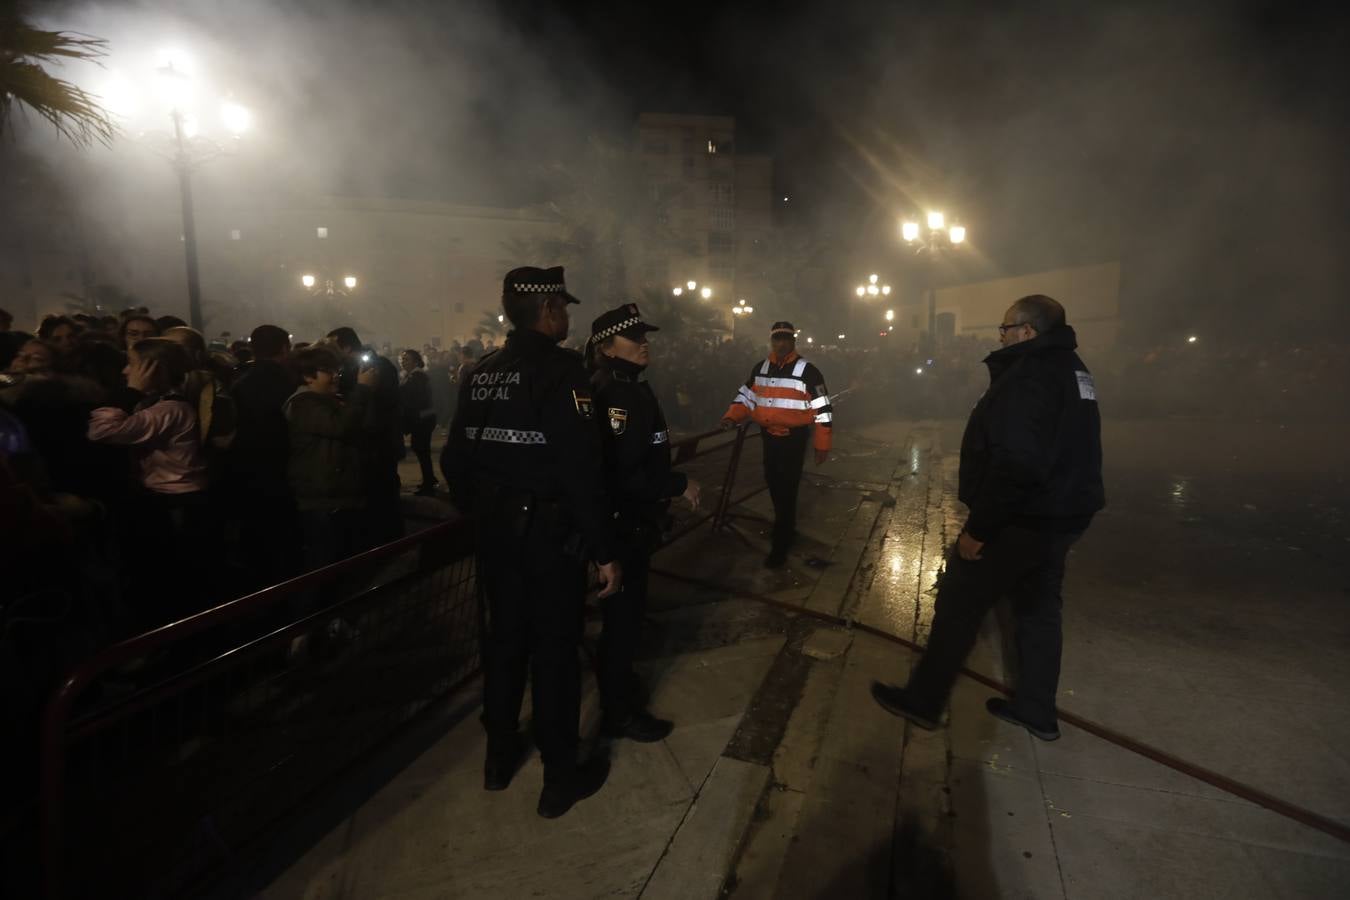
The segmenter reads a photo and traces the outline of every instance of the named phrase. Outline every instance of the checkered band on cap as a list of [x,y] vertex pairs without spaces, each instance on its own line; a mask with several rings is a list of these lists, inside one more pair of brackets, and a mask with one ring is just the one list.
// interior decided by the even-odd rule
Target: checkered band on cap
[[634,316],[624,320],[591,336],[590,340],[593,342],[598,342],[606,339],[611,336],[618,334],[634,326],[642,323],[639,317]]
[[534,292],[555,293],[565,292],[566,288],[564,283],[548,284],[512,283],[512,289],[517,292],[526,293]]

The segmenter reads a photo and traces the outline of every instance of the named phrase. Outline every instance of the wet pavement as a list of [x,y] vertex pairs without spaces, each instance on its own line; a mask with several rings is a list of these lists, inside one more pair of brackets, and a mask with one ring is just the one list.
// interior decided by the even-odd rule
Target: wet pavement
[[[677,729],[662,745],[616,745],[610,785],[555,824],[532,815],[540,774],[536,757],[504,795],[480,789],[482,738],[469,695],[443,712],[411,756],[370,781],[357,799],[314,816],[246,877],[268,897],[596,896],[763,897],[1334,897],[1350,882],[1350,845],[1069,726],[1058,743],[1044,744],[984,713],[988,689],[962,678],[943,729],[921,733],[878,709],[866,692],[872,678],[902,681],[915,655],[895,643],[791,611],[791,606],[868,625],[922,644],[931,621],[934,579],[963,518],[954,494],[960,422],[893,422],[840,433],[830,463],[803,476],[799,541],[785,570],[763,569],[770,504],[763,493],[739,506],[726,532],[697,531],[660,552],[642,658],[656,713],[676,719]],[[1350,671],[1349,489],[1340,469],[1347,429],[1127,420],[1106,423],[1108,506],[1070,556],[1065,589],[1065,655],[1060,707],[1344,824],[1350,823],[1350,707],[1342,698]],[[968,665],[995,679],[1011,675],[996,617],[991,616]],[[749,455],[737,487],[754,488],[756,455]],[[589,683],[585,719],[593,729],[597,712]]]

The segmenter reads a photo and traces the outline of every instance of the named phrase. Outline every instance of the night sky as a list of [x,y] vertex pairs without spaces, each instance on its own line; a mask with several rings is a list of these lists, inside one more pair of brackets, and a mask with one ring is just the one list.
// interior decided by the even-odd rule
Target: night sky
[[392,0],[382,4],[313,0],[278,5],[249,0],[228,4],[193,0],[183,3],[44,4],[48,24],[110,37],[115,55],[170,24],[200,44],[215,42],[211,64],[257,101],[270,165],[325,190],[512,205],[548,200],[547,166],[577,157],[591,133],[625,141],[639,111],[721,113],[737,117],[739,148],[775,157],[785,225],[809,231],[846,265],[896,254],[896,217],[939,205],[970,226],[974,277],[1120,259],[1125,269],[1124,295],[1134,309],[1152,309],[1159,328],[1234,327],[1256,309],[1279,309],[1273,327],[1291,335],[1350,324],[1350,304],[1342,303],[1350,229],[1345,112],[1350,106],[1347,15],[1331,7],[1261,3],[903,2],[688,2],[655,4],[591,0],[563,4],[529,0]]

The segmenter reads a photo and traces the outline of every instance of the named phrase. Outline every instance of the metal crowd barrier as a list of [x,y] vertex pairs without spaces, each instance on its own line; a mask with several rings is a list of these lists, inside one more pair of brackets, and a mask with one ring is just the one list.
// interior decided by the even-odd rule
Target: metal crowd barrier
[[[163,896],[190,890],[265,831],[433,702],[472,678],[478,671],[481,612],[474,579],[471,530],[465,520],[452,521],[108,647],[79,665],[59,685],[45,709],[40,734],[39,832],[43,890],[48,897]],[[709,523],[721,528],[734,505],[765,489],[762,485],[736,495],[737,471],[746,455],[747,427],[690,436],[672,444],[674,464],[702,482],[705,498],[697,511],[677,502],[668,542]]]
[[44,890],[48,896],[170,896],[190,888],[202,873],[218,867],[260,830],[320,790],[330,778],[478,670],[479,607],[474,588],[470,530],[465,522],[455,520],[111,646],[79,665],[58,688],[43,713],[39,805]]

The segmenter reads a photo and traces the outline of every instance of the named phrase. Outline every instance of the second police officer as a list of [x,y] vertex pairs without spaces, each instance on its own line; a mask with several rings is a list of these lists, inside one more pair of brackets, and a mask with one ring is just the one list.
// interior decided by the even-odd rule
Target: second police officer
[[698,483],[671,469],[671,449],[665,417],[644,373],[650,361],[647,333],[660,329],[642,321],[637,305],[630,303],[605,312],[593,322],[585,359],[593,374],[594,403],[604,437],[604,459],[609,496],[618,533],[618,555],[623,571],[623,591],[602,599],[603,627],[597,655],[597,677],[603,713],[602,735],[650,743],[664,739],[672,731],[672,722],[654,717],[646,710],[647,694],[632,667],[646,606],[650,556],[659,545],[670,500],[682,496],[696,509],[700,490]]
[[503,349],[485,357],[460,388],[459,402],[441,464],[455,505],[474,517],[477,576],[486,598],[487,622],[484,644],[484,720],[488,744],[484,784],[489,791],[507,788],[526,751],[518,722],[527,675],[531,676],[534,732],[544,769],[544,785],[538,804],[539,815],[554,819],[605,784],[609,761],[597,757],[582,765],[578,761],[580,682],[578,647],[582,632],[587,556],[598,564],[603,599],[619,592],[622,572],[616,555],[613,522],[606,504],[600,433],[588,378],[578,353],[558,347],[569,331],[568,304],[579,302],[566,291],[563,269],[523,267],[510,271],[504,279],[502,310],[513,326]]

